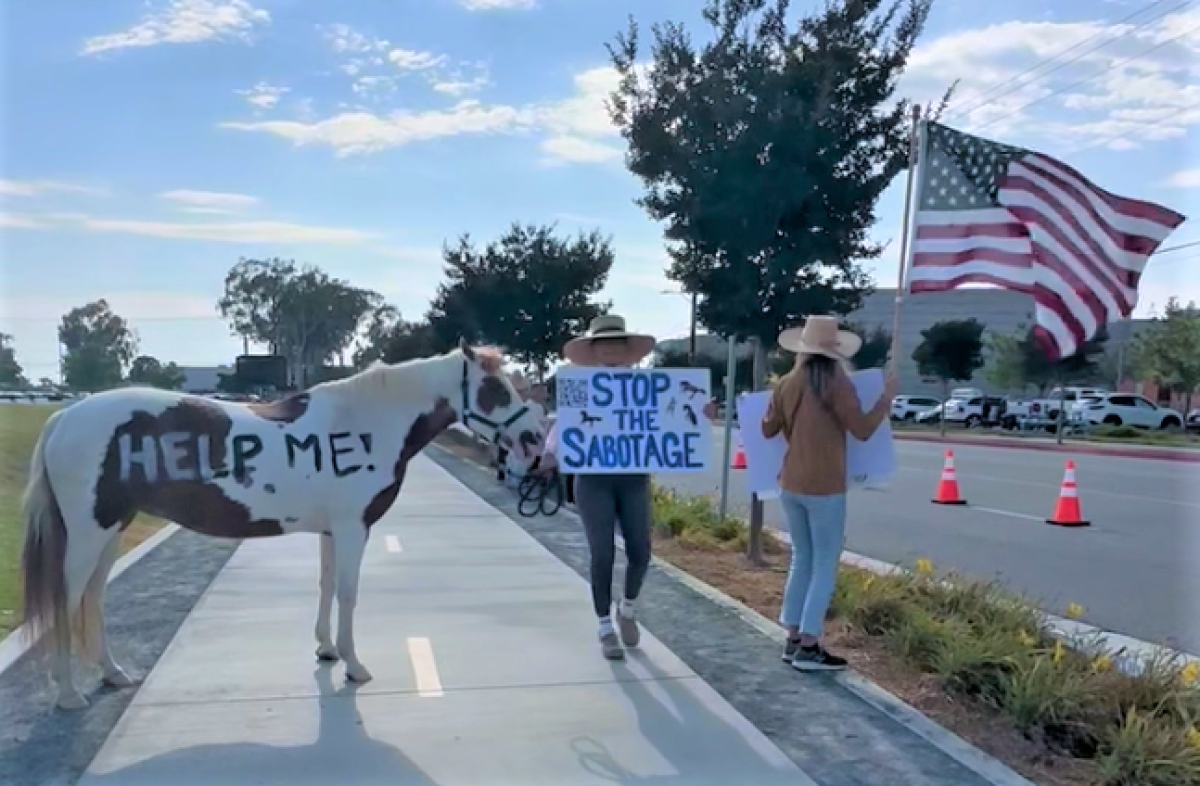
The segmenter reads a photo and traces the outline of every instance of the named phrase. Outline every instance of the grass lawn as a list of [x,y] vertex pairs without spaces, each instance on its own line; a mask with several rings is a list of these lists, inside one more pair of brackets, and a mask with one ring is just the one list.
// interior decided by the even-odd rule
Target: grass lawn
[[[19,625],[20,585],[19,564],[23,534],[20,519],[21,496],[28,477],[30,455],[46,420],[60,405],[37,405],[11,404],[0,406],[0,639]],[[122,554],[154,534],[164,524],[161,520],[140,515],[124,534],[121,546]]]

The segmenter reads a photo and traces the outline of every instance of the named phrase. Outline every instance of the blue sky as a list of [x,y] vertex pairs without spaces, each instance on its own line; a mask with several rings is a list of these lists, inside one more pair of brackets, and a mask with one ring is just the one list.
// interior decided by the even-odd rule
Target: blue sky
[[[623,169],[621,141],[608,123],[602,100],[612,85],[605,45],[633,13],[646,33],[653,22],[679,19],[701,34],[697,0],[109,0],[41,0],[3,6],[3,155],[0,159],[0,330],[14,335],[19,358],[31,377],[57,376],[55,325],[65,310],[103,296],[137,329],[144,352],[192,366],[230,361],[240,348],[214,311],[224,274],[239,257],[293,257],[382,292],[410,319],[421,316],[441,276],[440,246],[465,231],[481,242],[496,236],[512,222],[557,222],[564,231],[596,228],[613,236],[618,258],[605,295],[637,326],[667,337],[687,330],[687,302],[664,277],[660,229],[633,204],[640,185]],[[1166,204],[1192,217],[1166,243],[1167,247],[1200,240],[1200,2],[1042,0],[993,4],[970,0],[941,0],[900,90],[922,101],[938,96],[955,77],[964,80],[946,122],[958,128],[1059,156],[1111,191]],[[1199,246],[1152,260],[1142,286],[1140,315],[1173,295],[1200,301]],[[898,238],[901,206],[899,181],[880,204],[877,238]],[[872,267],[878,286],[894,286],[898,261],[894,250]],[[1005,81],[1056,55],[1058,59],[1006,86]],[[795,0],[800,12],[819,5],[817,0]]]

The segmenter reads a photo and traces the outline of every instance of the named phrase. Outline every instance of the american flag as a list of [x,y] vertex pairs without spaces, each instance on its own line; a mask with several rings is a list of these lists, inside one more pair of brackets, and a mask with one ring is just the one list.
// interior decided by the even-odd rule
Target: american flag
[[1034,299],[1038,338],[1054,361],[1072,355],[1106,323],[1130,316],[1137,302],[1139,280],[1149,257],[1186,217],[1157,204],[1120,197],[1101,189],[1066,164],[1043,154],[973,136],[930,121],[927,125],[920,179],[915,196],[915,233],[908,284],[909,292],[940,292],[972,284],[988,284],[1029,294]]

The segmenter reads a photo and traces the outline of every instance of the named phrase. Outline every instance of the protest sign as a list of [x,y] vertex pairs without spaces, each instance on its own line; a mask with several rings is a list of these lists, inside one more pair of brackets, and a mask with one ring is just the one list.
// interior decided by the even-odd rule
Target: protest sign
[[[778,494],[778,476],[781,469],[787,446],[782,433],[769,440],[763,437],[760,424],[766,413],[771,395],[770,391],[762,391],[740,397],[737,402],[738,417],[747,463],[746,473],[750,492],[766,497]],[[888,479],[896,470],[895,447],[889,421],[885,418],[873,435],[863,443],[847,434],[847,480],[850,487],[876,485]],[[867,369],[850,375],[863,411],[872,408],[883,391],[883,375],[879,369]]]
[[708,468],[711,453],[712,426],[702,410],[711,397],[710,372],[706,369],[640,369],[571,367],[558,370],[555,380],[556,387],[558,443],[557,458],[563,474],[601,474],[683,472],[701,472]]

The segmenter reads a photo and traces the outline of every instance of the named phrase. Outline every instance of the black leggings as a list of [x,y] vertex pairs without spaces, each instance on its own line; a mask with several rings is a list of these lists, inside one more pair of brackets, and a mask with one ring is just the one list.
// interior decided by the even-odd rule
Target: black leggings
[[574,480],[574,493],[576,504],[583,522],[590,549],[590,579],[595,612],[600,617],[609,616],[612,604],[612,588],[615,557],[615,534],[618,521],[624,539],[627,562],[624,598],[631,600],[637,599],[652,557],[650,535],[651,511],[650,476],[645,474],[633,475],[579,475]]

